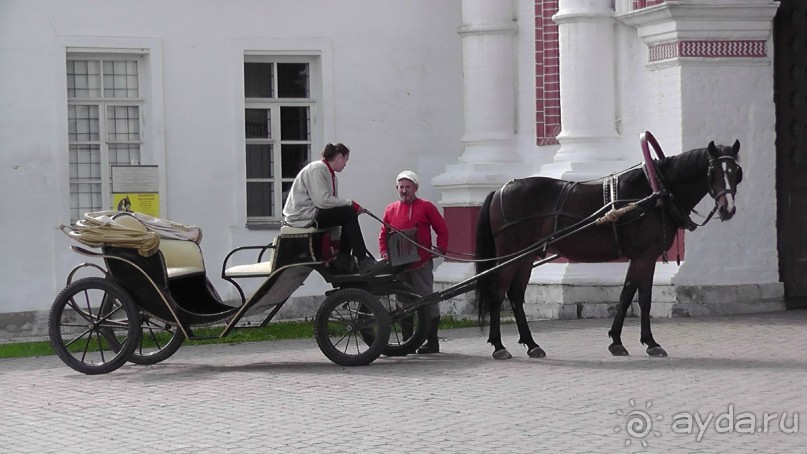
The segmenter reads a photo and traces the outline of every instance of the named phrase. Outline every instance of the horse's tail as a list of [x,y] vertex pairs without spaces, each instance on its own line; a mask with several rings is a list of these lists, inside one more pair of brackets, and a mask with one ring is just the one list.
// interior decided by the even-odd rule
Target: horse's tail
[[[479,261],[476,262],[476,274],[478,275],[487,270],[494,267],[496,263],[492,258],[496,257],[496,249],[492,230],[490,222],[490,206],[495,192],[491,192],[484,201],[478,216],[476,230],[475,258]],[[476,298],[478,313],[478,322],[480,327],[484,326],[486,317],[490,308],[490,302],[493,298],[492,291],[495,284],[495,273],[491,273],[478,279],[476,286]]]

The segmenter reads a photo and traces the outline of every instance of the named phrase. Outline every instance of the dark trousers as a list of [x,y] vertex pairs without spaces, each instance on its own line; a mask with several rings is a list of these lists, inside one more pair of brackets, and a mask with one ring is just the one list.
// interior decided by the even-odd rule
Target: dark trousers
[[369,256],[358,221],[358,215],[352,206],[348,205],[329,209],[319,209],[316,220],[318,228],[323,228],[337,226],[341,226],[342,228],[340,243],[340,253],[351,254],[360,259]]

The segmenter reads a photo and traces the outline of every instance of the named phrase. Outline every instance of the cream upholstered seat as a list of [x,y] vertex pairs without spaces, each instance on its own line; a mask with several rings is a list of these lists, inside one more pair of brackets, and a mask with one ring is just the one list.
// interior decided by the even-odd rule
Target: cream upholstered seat
[[205,272],[203,257],[199,245],[192,241],[169,239],[161,239],[159,248],[163,255],[165,261],[168,277],[171,278]]
[[275,262],[274,257],[274,248],[277,244],[278,240],[276,236],[272,244],[272,247],[266,250],[271,251],[271,257],[267,260],[255,263],[231,266],[224,271],[224,278],[230,278],[257,277],[262,277],[269,276],[274,270],[274,266]]

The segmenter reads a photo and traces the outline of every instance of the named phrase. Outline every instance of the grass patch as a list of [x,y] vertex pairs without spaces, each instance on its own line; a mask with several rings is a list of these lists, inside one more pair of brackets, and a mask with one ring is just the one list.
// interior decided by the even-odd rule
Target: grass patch
[[[235,343],[314,338],[314,330],[313,321],[287,321],[272,323],[264,327],[237,328],[229,333],[228,337],[218,338],[223,329],[222,327],[199,328],[194,330],[194,336],[199,337],[210,337],[210,339],[188,340],[182,345],[198,345],[223,343],[228,344]],[[56,354],[49,341],[35,341],[33,342],[24,342],[0,344],[0,358],[17,358],[47,356]],[[442,316],[439,330],[460,328],[477,327],[476,320],[458,319],[448,316]],[[161,342],[167,341],[167,337],[161,335]],[[144,338],[144,346],[149,346]]]

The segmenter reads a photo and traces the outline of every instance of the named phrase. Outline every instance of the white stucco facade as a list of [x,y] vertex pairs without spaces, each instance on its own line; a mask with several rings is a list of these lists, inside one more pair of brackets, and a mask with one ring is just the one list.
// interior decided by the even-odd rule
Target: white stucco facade
[[[130,52],[144,57],[144,153],[140,163],[160,166],[161,217],[204,228],[203,249],[209,274],[225,298],[236,294],[217,278],[222,258],[235,246],[268,243],[278,231],[246,228],[243,57],[255,52],[316,56],[320,79],[311,154],[314,159],[326,142],[342,141],[353,150],[348,168],[340,176],[340,192],[378,214],[395,197],[393,178],[402,169],[416,170],[422,182],[419,194],[446,207],[477,207],[486,193],[515,177],[541,175],[580,180],[623,169],[640,161],[639,132],[651,130],[668,154],[740,139],[745,178],[737,198],[738,213],[729,223],[713,223],[685,236],[686,258],[682,265],[660,263],[656,278],[659,315],[670,315],[682,297],[677,288],[733,288],[714,302],[781,299],[776,243],[774,122],[771,21],[777,5],[771,0],[662,2],[637,11],[632,0],[603,1],[561,0],[553,19],[559,28],[561,130],[556,143],[536,144],[536,4],[552,2],[473,0],[224,1],[4,0],[0,2],[0,181],[3,217],[10,235],[0,267],[0,313],[47,310],[70,269],[84,259],[68,250],[70,242],[56,227],[69,221],[65,60],[67,52]],[[549,264],[534,271],[533,316],[565,317],[579,301],[612,302],[624,277],[624,263],[600,265]],[[680,55],[650,61],[653,46],[692,41],[764,41],[767,51],[761,56]],[[468,265],[446,263],[438,267],[438,277],[446,286],[471,272]],[[296,296],[319,296],[327,286],[313,275]],[[368,246],[376,252],[377,223],[365,216],[362,225]],[[462,304],[457,301],[443,303],[444,311]]]
[[[143,163],[160,166],[161,217],[200,226],[204,231],[203,249],[209,273],[225,295],[232,291],[217,279],[225,253],[238,245],[270,243],[277,231],[246,229],[245,192],[243,63],[245,53],[258,51],[319,56],[321,63],[322,113],[311,120],[316,126],[311,159],[316,159],[325,142],[342,141],[353,150],[349,166],[340,176],[340,192],[378,214],[395,198],[394,178],[401,169],[413,169],[426,181],[459,155],[462,120],[462,55],[457,28],[460,24],[460,2],[249,1],[245,2],[197,1],[162,2],[34,1],[0,1],[0,125],[2,213],[15,238],[7,244],[0,274],[0,312],[46,310],[63,284],[69,269],[85,259],[67,249],[72,242],[56,228],[69,221],[65,57],[68,50],[126,51],[145,56],[143,87],[145,94]],[[368,245],[376,251],[378,224],[365,216],[362,220]],[[433,187],[424,184],[420,194],[434,200],[440,197]],[[315,284],[306,287],[304,293],[323,293]]]

